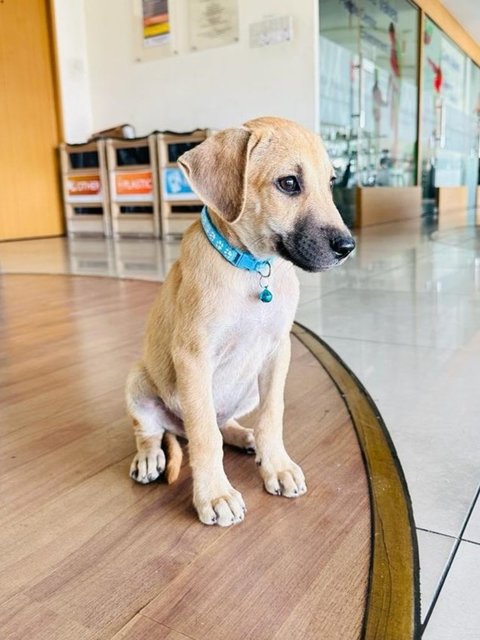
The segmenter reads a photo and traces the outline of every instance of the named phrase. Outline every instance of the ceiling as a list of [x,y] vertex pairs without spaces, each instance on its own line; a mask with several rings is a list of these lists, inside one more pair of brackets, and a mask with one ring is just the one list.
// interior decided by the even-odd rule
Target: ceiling
[[476,0],[440,0],[444,6],[460,23],[467,32],[480,44],[480,3]]

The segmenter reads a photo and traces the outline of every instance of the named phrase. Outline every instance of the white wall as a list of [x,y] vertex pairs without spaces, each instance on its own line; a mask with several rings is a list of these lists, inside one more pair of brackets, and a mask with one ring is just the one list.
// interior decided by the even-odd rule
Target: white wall
[[[316,126],[316,74],[318,29],[316,0],[239,0],[240,41],[235,44],[193,53],[188,52],[185,12],[187,0],[169,0],[174,6],[176,41],[179,54],[148,62],[135,62],[134,32],[135,20],[132,0],[56,0],[66,14],[72,5],[76,14],[78,2],[83,2],[85,10],[85,31],[91,101],[91,117],[90,130],[84,132],[84,137],[91,131],[122,123],[133,123],[139,136],[155,129],[190,130],[199,127],[221,128],[241,123],[250,118],[262,115],[277,115],[293,119],[311,128]],[[249,24],[260,20],[268,15],[289,15],[293,17],[294,37],[292,42],[261,48],[249,48]],[[64,101],[67,138],[75,132],[71,122],[79,117],[77,132],[89,122],[88,108],[80,115],[77,100]],[[66,23],[57,20],[60,34]],[[71,85],[65,84],[64,93],[68,92]],[[67,83],[72,75],[65,73]],[[79,20],[78,30],[83,29]]]
[[56,37],[60,83],[60,94],[63,117],[64,138],[70,142],[80,142],[85,140],[90,134],[92,130],[92,118],[86,36],[84,0],[54,0],[54,6]]

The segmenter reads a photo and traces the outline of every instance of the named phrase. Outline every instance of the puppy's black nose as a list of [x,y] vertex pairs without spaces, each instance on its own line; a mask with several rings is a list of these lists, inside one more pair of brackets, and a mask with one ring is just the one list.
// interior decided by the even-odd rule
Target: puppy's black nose
[[345,258],[352,252],[355,247],[355,242],[351,236],[337,236],[330,241],[331,248],[338,258]]

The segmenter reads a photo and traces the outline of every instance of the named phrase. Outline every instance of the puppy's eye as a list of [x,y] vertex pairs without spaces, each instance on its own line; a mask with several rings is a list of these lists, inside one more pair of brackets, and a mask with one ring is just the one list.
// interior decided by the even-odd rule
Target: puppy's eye
[[330,187],[332,190],[336,181],[336,176],[332,176],[330,179]]
[[277,179],[277,185],[281,191],[290,194],[295,194],[300,192],[300,186],[296,177],[294,176],[288,176]]

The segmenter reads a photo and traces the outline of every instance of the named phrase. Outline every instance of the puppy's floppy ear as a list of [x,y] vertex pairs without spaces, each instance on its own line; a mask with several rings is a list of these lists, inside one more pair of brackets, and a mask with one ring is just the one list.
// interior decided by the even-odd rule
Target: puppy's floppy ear
[[251,152],[257,141],[256,136],[246,129],[236,128],[223,130],[211,136],[195,148],[183,154],[178,160],[191,186],[205,204],[217,212],[228,222],[235,222],[241,215],[245,206],[246,190],[246,176],[248,163]]

